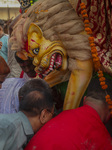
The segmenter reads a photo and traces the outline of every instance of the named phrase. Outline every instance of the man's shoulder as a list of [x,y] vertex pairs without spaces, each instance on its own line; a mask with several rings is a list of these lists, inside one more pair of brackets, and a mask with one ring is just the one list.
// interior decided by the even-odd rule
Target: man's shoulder
[[4,34],[5,37],[9,37],[9,35],[8,34]]
[[7,34],[4,35],[6,40],[10,39],[9,38],[9,35]]
[[4,125],[6,127],[13,124],[14,126],[16,122],[20,120],[19,118],[19,114],[17,113],[13,113],[15,114],[0,114],[0,125]]
[[0,39],[0,40],[3,44],[4,42],[8,42],[9,36],[10,35],[4,34]]
[[[0,149],[11,149],[15,150],[18,149],[22,149],[22,146],[26,140],[26,135],[24,134],[23,127],[21,123],[21,119],[19,118],[19,114],[17,113],[13,114],[0,114],[0,139],[3,139],[1,140],[0,140]],[[1,148],[2,145],[3,148]]]
[[4,34],[2,38],[0,39],[8,40],[9,36],[8,34]]
[[[15,125],[14,124],[11,120],[8,119],[8,117],[5,117],[3,114],[4,118],[2,117],[0,117],[0,131],[1,135],[3,131],[3,133],[6,132],[7,132],[7,134],[15,131],[16,129]],[[1,115],[0,114],[0,116],[1,116]]]
[[1,119],[3,120],[0,119],[1,123],[0,121],[0,129],[2,127],[3,128],[7,128],[11,126],[15,127],[14,126],[13,123],[9,120],[5,118]]

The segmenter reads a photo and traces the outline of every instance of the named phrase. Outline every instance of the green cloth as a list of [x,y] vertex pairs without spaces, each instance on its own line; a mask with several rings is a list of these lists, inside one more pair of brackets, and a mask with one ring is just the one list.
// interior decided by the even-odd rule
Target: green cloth
[[[112,76],[111,76],[108,74],[104,72],[103,73],[104,77],[108,79],[112,80]],[[96,71],[93,75],[91,80],[95,78],[99,78],[98,75],[98,73]],[[87,92],[87,91],[86,89],[84,96],[86,96]],[[99,82],[100,82],[100,81],[99,80]]]
[[64,82],[63,82],[55,86],[56,88],[59,92],[59,94],[60,92],[63,100],[64,100],[67,88],[68,84],[68,81]]
[[104,72],[103,73],[105,78],[112,80],[112,76],[111,76],[108,74]]
[[34,0],[34,3],[37,1],[39,0]]
[[[63,100],[64,100],[67,88],[68,84],[68,81],[61,83],[55,86],[56,88],[59,92],[59,94],[60,92]],[[111,76],[108,74],[104,72],[103,73],[105,78],[107,78],[111,80],[112,80],[112,76]],[[98,75],[98,74],[96,71],[93,75],[91,80],[94,78],[99,78]],[[83,97],[87,95],[87,89],[89,88],[87,88],[83,96]],[[81,104],[82,105],[83,98],[82,97]]]
[[23,150],[23,145],[27,143],[27,136],[35,134],[33,132],[33,130],[30,123],[28,119],[24,114],[25,113],[19,112],[18,113],[12,114],[0,114],[0,150]]
[[[112,80],[112,76],[111,76],[105,72],[103,72],[104,77],[108,79]],[[96,73],[94,73],[92,78],[99,78],[98,75],[97,71]]]

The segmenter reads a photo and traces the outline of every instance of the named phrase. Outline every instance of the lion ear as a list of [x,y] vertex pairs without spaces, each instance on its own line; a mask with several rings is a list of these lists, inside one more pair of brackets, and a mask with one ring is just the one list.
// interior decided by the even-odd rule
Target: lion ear
[[37,35],[38,33],[39,38],[42,38],[43,34],[42,36],[42,32],[40,28],[38,27],[40,26],[35,25],[37,24],[31,23],[29,28],[28,31],[28,40],[30,38],[31,34],[35,32]]

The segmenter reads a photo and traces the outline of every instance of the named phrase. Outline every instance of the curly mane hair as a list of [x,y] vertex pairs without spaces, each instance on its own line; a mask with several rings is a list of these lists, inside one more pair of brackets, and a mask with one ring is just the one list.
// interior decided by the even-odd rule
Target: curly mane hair
[[91,55],[90,48],[88,40],[88,35],[85,34],[83,21],[81,17],[77,15],[76,11],[68,0],[39,0],[27,10],[27,12],[22,15],[20,20],[17,22],[13,28],[13,31],[10,39],[11,47],[12,50],[20,51],[20,50],[24,49],[24,46],[27,41],[27,35],[28,29],[30,25],[32,22],[39,26],[41,29],[45,38],[51,41],[55,41],[60,40],[63,44],[67,52],[69,59],[68,58],[69,65],[69,69],[72,70],[78,68],[75,64],[75,59],[81,60],[81,61],[90,59]]

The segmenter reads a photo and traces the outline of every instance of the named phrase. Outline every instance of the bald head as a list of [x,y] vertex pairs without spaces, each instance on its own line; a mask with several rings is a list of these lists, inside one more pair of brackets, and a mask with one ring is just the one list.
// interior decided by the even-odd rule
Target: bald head
[[106,120],[107,122],[110,116],[110,113],[108,107],[108,105],[105,98],[105,97],[108,93],[112,99],[112,85],[111,87],[112,83],[112,80],[111,80],[107,78],[106,79],[106,84],[108,85],[108,89],[107,87],[106,91],[102,89],[99,81],[99,78],[93,78],[90,83],[88,87],[87,93],[86,97],[84,101],[84,104],[91,106],[92,108],[96,110],[100,117],[103,123],[104,122],[105,124]]

